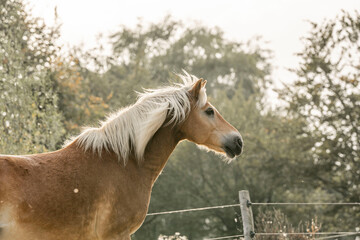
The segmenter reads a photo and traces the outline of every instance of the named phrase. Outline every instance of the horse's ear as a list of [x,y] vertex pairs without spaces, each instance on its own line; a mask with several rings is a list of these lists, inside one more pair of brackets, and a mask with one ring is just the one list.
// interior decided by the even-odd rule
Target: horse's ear
[[205,87],[207,81],[201,78],[194,84],[194,85],[189,92],[190,92],[190,93],[196,101],[199,99],[201,89]]

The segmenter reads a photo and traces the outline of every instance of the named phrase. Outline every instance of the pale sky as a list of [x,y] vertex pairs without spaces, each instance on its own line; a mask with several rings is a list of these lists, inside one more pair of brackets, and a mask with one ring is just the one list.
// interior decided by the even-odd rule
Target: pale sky
[[341,12],[341,8],[348,11],[360,10],[360,0],[228,0],[206,1],[184,0],[180,1],[160,0],[77,0],[27,0],[33,11],[33,15],[44,18],[45,22],[51,25],[54,19],[54,9],[56,5],[58,14],[62,25],[60,42],[66,46],[73,46],[82,43],[86,49],[94,47],[96,37],[100,32],[105,36],[119,29],[119,25],[135,26],[139,18],[145,22],[158,22],[170,13],[175,19],[191,24],[198,22],[208,26],[219,26],[225,33],[227,39],[245,42],[255,36],[260,35],[264,40],[269,42],[266,47],[271,49],[274,53],[274,58],[272,62],[274,69],[273,77],[275,81],[280,80],[284,82],[291,81],[293,76],[285,69],[297,67],[298,59],[294,54],[302,49],[301,39],[310,29],[310,25],[306,20],[320,22],[325,18],[332,18]]

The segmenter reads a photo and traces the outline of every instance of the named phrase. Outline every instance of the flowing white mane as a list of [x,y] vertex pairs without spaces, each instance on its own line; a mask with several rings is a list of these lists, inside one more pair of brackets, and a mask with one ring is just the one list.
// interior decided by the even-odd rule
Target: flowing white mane
[[[84,147],[85,151],[90,150],[100,153],[104,149],[113,151],[117,154],[118,158],[123,160],[125,165],[132,150],[138,162],[142,160],[146,146],[151,138],[155,133],[164,123],[167,117],[171,117],[169,124],[173,123],[177,124],[185,120],[191,109],[188,93],[198,78],[185,72],[185,75],[177,75],[182,79],[183,83],[168,87],[157,89],[148,89],[143,93],[139,93],[139,97],[135,104],[122,109],[108,117],[106,121],[102,122],[100,128],[89,128],[83,131],[79,136],[74,139],[79,146]],[[198,105],[203,106],[207,100],[205,89],[202,89],[199,96]],[[172,115],[168,116],[169,112]]]

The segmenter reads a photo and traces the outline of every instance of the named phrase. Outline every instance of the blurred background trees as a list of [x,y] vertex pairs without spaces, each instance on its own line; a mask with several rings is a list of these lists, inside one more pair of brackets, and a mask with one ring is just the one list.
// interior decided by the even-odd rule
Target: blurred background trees
[[55,46],[54,42],[58,34],[57,29],[47,28],[41,20],[31,17],[25,10],[21,1],[13,1],[1,0],[0,5],[0,109],[0,129],[1,133],[0,144],[0,153],[15,154],[23,153],[22,154],[54,150],[61,145],[62,137],[65,133],[62,121],[62,115],[57,106],[58,98],[58,94],[55,88],[56,85],[52,68],[52,62],[56,59],[59,48]]
[[[154,187],[149,212],[238,203],[238,190],[249,189],[253,202],[337,202],[360,202],[359,155],[359,68],[359,47],[360,19],[359,14],[342,13],[335,19],[325,21],[321,24],[312,23],[312,28],[304,40],[304,51],[298,54],[302,60],[298,68],[293,70],[297,76],[296,81],[279,90],[279,96],[283,103],[276,107],[266,95],[266,91],[273,86],[271,75],[271,51],[264,48],[262,38],[250,39],[247,44],[227,40],[220,29],[198,25],[190,27],[168,16],[160,23],[145,24],[141,22],[134,28],[123,26],[115,33],[109,36],[112,46],[110,57],[98,56],[92,52],[84,52],[80,49],[63,50],[55,43],[58,36],[57,26],[49,28],[25,11],[21,0],[5,1],[0,4],[0,132],[0,152],[6,154],[21,154],[53,150],[60,147],[65,139],[79,132],[84,125],[94,125],[108,113],[136,101],[135,91],[169,84],[169,80],[177,81],[176,73],[185,70],[208,80],[207,89],[210,100],[228,121],[232,123],[242,133],[245,143],[245,150],[243,156],[227,165],[217,155],[200,151],[193,143],[183,142],[178,146]],[[133,239],[156,239],[160,236],[170,236],[178,232],[190,239],[241,234],[242,230],[239,208],[182,214],[148,217]],[[284,207],[271,213],[265,208],[254,208],[258,229],[278,229],[282,225],[295,231],[300,222],[304,226],[317,216],[322,231],[354,231],[360,221],[359,207],[311,207]],[[264,221],[272,217],[278,222]]]
[[[311,156],[311,163],[305,169],[303,178],[311,179],[310,183],[328,192],[332,197],[332,201],[360,202],[360,83],[360,13],[353,14],[342,12],[337,18],[326,21],[320,24],[312,23],[312,29],[304,40],[304,50],[300,54],[301,62],[298,68],[294,70],[298,77],[294,83],[287,85],[280,95],[288,105],[286,112],[289,117],[306,120],[306,126],[298,133],[304,136],[311,136],[314,142],[310,152]],[[328,208],[327,215],[331,216],[327,226],[334,224],[334,228],[340,225],[354,229],[355,225],[352,219],[356,219],[360,223],[360,209]],[[331,221],[335,217],[337,222]]]

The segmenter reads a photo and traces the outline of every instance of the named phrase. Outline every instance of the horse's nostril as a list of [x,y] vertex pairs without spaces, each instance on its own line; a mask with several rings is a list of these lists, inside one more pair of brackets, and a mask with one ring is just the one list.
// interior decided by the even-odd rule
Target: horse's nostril
[[236,142],[242,149],[243,143],[243,142],[241,138],[239,137],[236,138]]
[[238,142],[238,143],[242,148],[243,143],[241,139],[239,137]]

